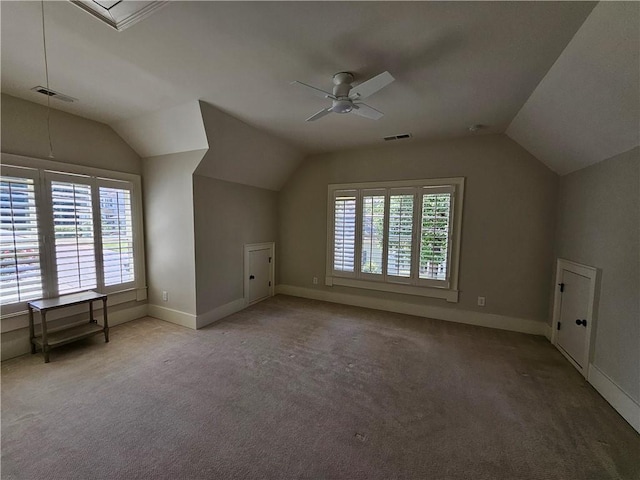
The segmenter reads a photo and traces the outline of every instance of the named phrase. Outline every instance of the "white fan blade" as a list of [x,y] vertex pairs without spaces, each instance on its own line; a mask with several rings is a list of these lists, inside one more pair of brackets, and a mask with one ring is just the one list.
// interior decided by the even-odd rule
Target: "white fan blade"
[[349,95],[350,99],[363,99],[375,93],[396,80],[386,71],[374,77],[351,89]]
[[326,109],[321,110],[310,117],[305,120],[307,121],[314,121],[330,113],[332,113],[332,108],[328,108]]
[[376,120],[380,119],[384,114],[381,112],[363,103],[356,103],[351,113],[367,118],[371,119]]
[[297,85],[303,87],[308,91],[313,94],[322,98],[336,99],[335,98],[332,93],[330,93],[309,85],[298,81],[294,81],[290,83],[292,84],[290,85]]

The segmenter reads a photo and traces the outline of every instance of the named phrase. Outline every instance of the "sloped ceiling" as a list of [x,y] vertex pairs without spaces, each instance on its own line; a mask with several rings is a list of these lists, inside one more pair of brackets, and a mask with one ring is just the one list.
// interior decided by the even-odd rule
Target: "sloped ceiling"
[[200,102],[201,113],[210,147],[194,173],[200,175],[223,180],[277,191],[281,188],[304,157],[299,150],[282,141],[231,116],[203,102]]
[[[199,101],[239,120],[238,124],[257,129],[301,152],[312,153],[381,144],[383,136],[411,132],[416,139],[429,140],[470,135],[467,129],[471,124],[485,124],[480,133],[506,133],[560,175],[623,152],[639,144],[639,2],[586,2],[186,2],[173,2],[124,32],[116,32],[68,2],[45,2],[51,88],[80,99],[72,104],[52,100],[52,107],[112,125],[144,156],[202,147],[204,137],[202,124],[179,139],[158,137],[162,124],[175,134],[188,125],[167,114],[174,108]],[[1,2],[2,92],[42,104],[46,98],[29,89],[44,82],[40,2]],[[308,124],[303,119],[325,106],[324,101],[292,87],[289,82],[296,79],[329,90],[333,73],[346,70],[356,73],[356,83],[387,69],[397,80],[367,101],[386,113],[379,122],[350,115],[332,115]],[[253,185],[258,177],[272,189],[281,182],[251,170],[253,159],[245,161],[245,181]],[[207,163],[202,172],[214,176],[236,179],[235,167]],[[290,168],[287,161],[275,168],[283,174]]]
[[[198,99],[309,153],[383,144],[383,136],[411,132],[417,140],[436,139],[471,135],[469,125],[484,124],[486,133],[502,133],[595,6],[590,2],[237,2],[198,1],[172,2],[122,33],[114,30],[67,1],[45,1],[50,87],[80,100],[72,104],[51,100],[55,108],[113,125]],[[2,92],[42,104],[46,98],[29,89],[44,82],[41,2],[1,2]],[[330,115],[316,122],[305,123],[307,117],[327,105],[325,101],[289,85],[294,79],[329,90],[333,73],[351,70],[358,83],[387,69],[397,80],[366,101],[386,114],[378,122],[351,115]]]
[[154,112],[113,124],[112,127],[142,158],[209,148],[199,104],[196,100],[185,104]]
[[241,121],[204,102],[193,101],[174,107],[154,112],[117,123],[113,125],[114,130],[132,146],[142,158],[199,150],[203,151],[203,156],[193,173],[200,175],[246,185],[273,190],[279,190],[303,158],[303,154],[297,149],[287,143]]
[[558,174],[566,174],[631,149],[640,143],[640,2],[603,2],[598,4],[514,119],[506,133]]

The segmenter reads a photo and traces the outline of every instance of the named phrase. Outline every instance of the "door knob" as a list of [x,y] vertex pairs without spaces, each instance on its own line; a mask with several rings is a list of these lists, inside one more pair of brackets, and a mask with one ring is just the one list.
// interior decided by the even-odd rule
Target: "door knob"
[[249,279],[251,280],[255,278],[255,276],[254,275],[250,275]]
[[577,319],[576,322],[577,325],[581,325],[585,327],[586,327],[587,323],[586,319],[580,320],[581,319]]

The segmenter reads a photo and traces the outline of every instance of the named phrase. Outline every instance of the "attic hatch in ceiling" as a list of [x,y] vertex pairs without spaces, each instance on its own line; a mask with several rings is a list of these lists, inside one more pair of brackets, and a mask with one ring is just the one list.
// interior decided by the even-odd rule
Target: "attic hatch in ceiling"
[[169,2],[167,1],[142,1],[120,0],[111,1],[103,0],[69,0],[74,4],[108,25],[116,30],[121,31],[131,26],[145,18]]

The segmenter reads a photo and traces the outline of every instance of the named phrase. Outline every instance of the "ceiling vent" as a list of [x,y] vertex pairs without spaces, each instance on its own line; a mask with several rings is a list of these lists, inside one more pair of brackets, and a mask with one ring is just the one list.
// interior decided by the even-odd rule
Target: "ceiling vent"
[[386,141],[398,140],[411,138],[413,134],[409,133],[405,133],[403,134],[393,135],[382,138]]
[[47,88],[42,86],[37,86],[31,89],[31,90],[38,93],[48,96],[48,97],[71,103],[79,100],[74,98]]
[[71,0],[69,1],[116,30],[121,31],[137,23],[168,3],[168,1],[142,1],[120,0],[113,1],[103,0]]

